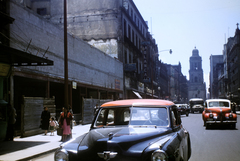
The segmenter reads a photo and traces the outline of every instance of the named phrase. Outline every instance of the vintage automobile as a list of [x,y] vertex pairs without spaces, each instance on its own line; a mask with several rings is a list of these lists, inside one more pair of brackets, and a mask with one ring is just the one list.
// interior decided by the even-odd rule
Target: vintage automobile
[[237,115],[231,111],[231,103],[229,100],[225,99],[209,99],[205,101],[204,106],[204,110],[202,114],[202,118],[204,122],[204,127],[205,125],[207,129],[211,125],[228,125],[235,129],[236,127],[237,119]]
[[190,109],[187,104],[176,104],[177,108],[178,108],[178,112],[182,115],[185,114],[188,118],[189,112],[190,114]]
[[89,132],[75,139],[65,143],[61,144],[59,149],[55,153],[55,161],[70,161],[74,160],[89,161],[149,161],[187,161],[191,155],[191,146],[190,137],[188,131],[183,128],[178,110],[174,103],[166,100],[148,99],[130,99],[128,100],[121,100],[109,102],[102,105],[99,109],[93,121]]

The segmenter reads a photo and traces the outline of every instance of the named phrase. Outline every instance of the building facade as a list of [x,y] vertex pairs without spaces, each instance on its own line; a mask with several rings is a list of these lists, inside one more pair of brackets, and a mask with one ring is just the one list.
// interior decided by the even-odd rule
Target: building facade
[[190,66],[189,75],[188,94],[188,99],[195,98],[201,98],[205,100],[206,98],[206,85],[203,78],[202,60],[201,56],[199,56],[199,52],[198,49],[194,48],[192,52],[192,56],[190,58],[189,62]]
[[[15,20],[9,26],[9,35],[1,36],[1,42],[8,41],[8,43],[1,44],[1,55],[8,57],[10,56],[9,47],[15,55],[17,50],[22,55],[29,54],[21,59],[18,57],[11,57],[14,61],[10,63],[11,67],[11,72],[4,82],[6,89],[3,90],[4,99],[16,108],[18,117],[17,119],[16,130],[21,130],[21,125],[23,120],[21,120],[21,105],[23,105],[23,97],[34,97],[55,98],[56,113],[57,117],[61,111],[64,104],[64,35],[63,29],[40,15],[34,12],[22,3],[18,3],[15,1],[8,1],[7,6],[9,16]],[[80,39],[68,34],[68,81],[69,90],[68,94],[69,98],[69,104],[73,109],[75,115],[82,113],[83,107],[83,98],[102,99],[100,100],[107,99],[115,100],[122,97],[123,89],[123,63],[116,59],[104,53],[100,50]],[[31,62],[27,60],[32,57],[37,57],[37,61]],[[47,66],[48,60],[52,60],[51,65]],[[42,106],[39,110],[43,110]],[[43,59],[43,62],[39,61]],[[1,61],[3,60],[1,56]]]
[[227,87],[225,88],[227,89],[226,94],[229,99],[233,102],[235,102],[238,104],[240,104],[240,34],[239,25],[237,22],[237,28],[236,28],[234,37],[229,38],[228,41],[226,45],[226,52],[225,50],[226,56],[226,62],[227,69],[226,74],[227,72],[228,76],[226,83]]
[[233,102],[240,104],[239,99],[240,101],[240,73],[239,75],[240,67],[240,31],[238,25],[240,24],[237,24],[237,26],[234,37],[229,37],[227,42],[223,47],[223,54],[221,55],[211,55],[210,58],[210,94],[211,98],[224,98],[229,99]]
[[[156,94],[158,87],[155,73],[157,60],[156,54],[158,51],[155,39],[148,33],[148,26],[142,17],[140,13],[132,0],[86,0],[75,0],[67,2],[68,8],[67,15],[68,23],[67,27],[69,32],[75,37],[78,37],[107,54],[123,63],[124,76],[123,98],[136,98],[136,96],[133,92],[139,93],[145,98],[151,96],[157,97]],[[45,2],[45,6],[41,1],[32,1],[30,5],[33,11],[37,12],[45,9],[45,16],[43,13],[39,13],[58,26],[63,27],[63,1],[53,0]]]
[[169,91],[169,99],[176,103],[188,103],[188,82],[185,75],[184,77],[181,71],[181,66],[180,61],[178,65],[172,65],[168,64],[167,67],[168,73]]
[[211,55],[210,58],[210,76],[209,74],[210,80],[210,86],[209,90],[210,94],[210,98],[219,98],[219,89],[218,85],[219,73],[219,69],[220,71],[219,67],[220,67],[219,65],[223,63],[223,55]]
[[157,79],[159,80],[157,80],[159,85],[158,90],[159,98],[163,99],[167,99],[171,98],[168,96],[170,96],[169,91],[169,84],[168,77],[169,79],[167,64],[162,63],[164,62],[159,61],[158,68],[158,74]]

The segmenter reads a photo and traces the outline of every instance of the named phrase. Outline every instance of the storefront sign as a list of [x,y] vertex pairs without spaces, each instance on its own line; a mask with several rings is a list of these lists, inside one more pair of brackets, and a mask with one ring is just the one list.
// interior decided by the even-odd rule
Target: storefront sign
[[72,87],[73,89],[77,89],[77,82],[72,82]]
[[9,64],[1,63],[0,64],[0,76],[6,77],[8,74],[10,69],[10,65]]

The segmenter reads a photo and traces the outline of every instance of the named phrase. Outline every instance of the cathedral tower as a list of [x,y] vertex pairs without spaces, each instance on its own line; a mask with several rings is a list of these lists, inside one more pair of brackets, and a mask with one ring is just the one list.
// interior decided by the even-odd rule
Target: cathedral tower
[[195,48],[192,52],[192,56],[190,57],[190,61],[189,80],[189,89],[188,93],[189,95],[189,99],[194,98],[201,98],[205,100],[206,98],[206,86],[203,77],[202,60],[201,56],[199,56],[199,51]]

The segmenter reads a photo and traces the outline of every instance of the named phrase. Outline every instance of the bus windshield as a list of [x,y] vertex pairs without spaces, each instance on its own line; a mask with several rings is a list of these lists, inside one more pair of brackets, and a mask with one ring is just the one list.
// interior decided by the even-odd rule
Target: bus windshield
[[203,99],[191,99],[190,98],[189,103],[191,107],[195,105],[202,105],[203,107],[204,101]]

